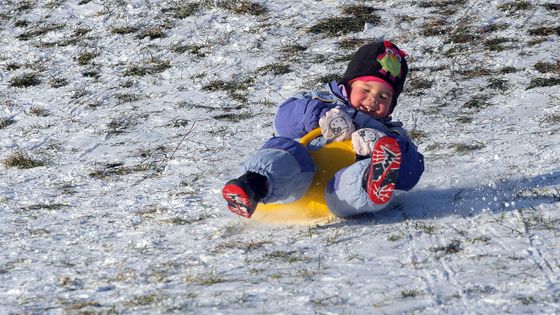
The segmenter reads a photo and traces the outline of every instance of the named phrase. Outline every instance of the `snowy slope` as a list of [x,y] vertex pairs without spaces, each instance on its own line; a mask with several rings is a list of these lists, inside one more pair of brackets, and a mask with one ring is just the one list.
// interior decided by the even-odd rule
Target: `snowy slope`
[[[389,314],[410,313],[433,314],[560,313],[560,213],[560,88],[559,4],[556,0],[523,2],[462,0],[404,1],[212,1],[122,1],[86,0],[2,1],[0,8],[0,313],[184,313],[209,314],[282,313]],[[239,164],[273,134],[271,123],[277,104],[293,94],[318,87],[342,72],[357,43],[384,36],[409,53],[410,77],[394,114],[412,133],[426,159],[426,171],[417,188],[398,195],[393,206],[379,213],[316,225],[270,226],[237,217],[229,212],[219,194],[224,181],[239,174]],[[320,30],[327,19],[347,31],[332,35]],[[16,154],[33,162],[28,169]],[[352,19],[361,21],[351,30]]]

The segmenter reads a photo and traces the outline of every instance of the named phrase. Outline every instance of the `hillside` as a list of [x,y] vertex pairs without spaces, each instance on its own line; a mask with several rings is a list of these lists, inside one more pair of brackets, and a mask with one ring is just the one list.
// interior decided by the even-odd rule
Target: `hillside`
[[[70,0],[18,1],[0,0],[0,314],[64,313],[329,314],[437,314],[560,313],[560,43],[559,5],[556,0],[536,1],[421,0],[417,1],[238,1]],[[268,225],[241,218],[229,212],[219,193],[225,181],[240,174],[240,164],[272,135],[272,120],[277,104],[294,94],[313,89],[341,76],[353,51],[366,42],[385,37],[409,54],[410,75],[393,117],[403,122],[425,156],[426,170],[419,184],[411,192],[399,193],[391,208],[371,215],[307,225]]]

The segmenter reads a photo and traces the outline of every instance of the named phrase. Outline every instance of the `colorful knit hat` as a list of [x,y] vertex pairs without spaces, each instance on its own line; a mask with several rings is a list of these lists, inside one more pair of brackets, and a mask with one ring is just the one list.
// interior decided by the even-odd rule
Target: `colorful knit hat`
[[394,93],[389,116],[392,112],[397,104],[397,99],[402,91],[408,71],[408,67],[405,58],[407,54],[399,49],[398,47],[389,41],[377,42],[365,45],[359,48],[353,56],[340,82],[348,87],[350,81],[359,77],[364,77],[373,76],[382,79],[390,85],[393,89]]

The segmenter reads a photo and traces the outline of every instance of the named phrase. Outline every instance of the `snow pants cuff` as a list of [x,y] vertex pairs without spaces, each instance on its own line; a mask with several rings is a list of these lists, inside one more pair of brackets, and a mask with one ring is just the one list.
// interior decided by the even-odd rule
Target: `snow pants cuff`
[[303,145],[293,139],[285,137],[273,137],[266,142],[255,154],[247,159],[243,166],[245,172],[249,171],[257,173],[267,177],[268,181],[268,191],[266,196],[261,201],[264,203],[287,203],[295,201],[300,198],[307,192],[315,174],[315,167],[311,157]]

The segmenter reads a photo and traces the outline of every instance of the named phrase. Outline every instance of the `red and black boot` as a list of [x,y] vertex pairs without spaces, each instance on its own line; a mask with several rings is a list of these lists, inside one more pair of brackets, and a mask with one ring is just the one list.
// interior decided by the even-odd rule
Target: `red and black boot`
[[394,192],[401,161],[401,153],[400,148],[396,140],[390,137],[386,136],[381,138],[375,143],[371,159],[371,163],[364,176],[365,181],[364,186],[368,194],[369,199],[376,204],[385,204],[390,200]]
[[248,172],[238,178],[228,181],[222,189],[222,196],[228,202],[228,207],[232,212],[249,219],[255,210],[259,201],[266,196],[267,186],[267,179],[265,176],[252,172]]

